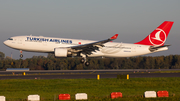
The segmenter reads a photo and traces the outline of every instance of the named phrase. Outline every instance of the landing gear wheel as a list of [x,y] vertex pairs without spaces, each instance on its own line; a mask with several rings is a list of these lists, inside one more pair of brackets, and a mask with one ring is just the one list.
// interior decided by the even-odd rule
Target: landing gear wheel
[[20,58],[24,57],[23,56],[23,54],[20,54]]
[[20,50],[20,58],[22,58],[23,57],[22,50]]
[[86,63],[85,61],[85,65],[88,66],[91,64],[87,61]]
[[84,63],[85,61],[85,59],[83,57],[81,60],[81,63]]

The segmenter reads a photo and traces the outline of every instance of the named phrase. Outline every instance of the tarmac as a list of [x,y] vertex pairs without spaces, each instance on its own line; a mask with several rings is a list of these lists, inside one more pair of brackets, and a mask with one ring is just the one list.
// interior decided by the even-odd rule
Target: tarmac
[[[0,79],[91,79],[89,78],[96,79],[98,74],[99,76],[100,74],[100,78],[117,78],[117,75],[125,75],[129,74],[129,78],[141,78],[158,77],[180,77],[180,73],[153,73],[151,72],[160,71],[171,71],[168,69],[162,69],[164,70],[156,69],[119,69],[117,70],[50,70],[28,71],[0,71]],[[180,70],[180,69],[176,69],[172,71],[175,71]]]

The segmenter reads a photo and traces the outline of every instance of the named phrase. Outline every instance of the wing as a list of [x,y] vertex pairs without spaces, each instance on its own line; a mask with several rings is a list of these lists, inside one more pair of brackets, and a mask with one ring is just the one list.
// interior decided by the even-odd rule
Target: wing
[[70,47],[71,49],[77,51],[75,52],[80,52],[88,55],[92,54],[93,51],[99,50],[99,48],[104,47],[103,43],[104,44],[111,41],[116,39],[118,36],[118,34],[116,34],[110,38],[103,40],[91,43],[81,45]]

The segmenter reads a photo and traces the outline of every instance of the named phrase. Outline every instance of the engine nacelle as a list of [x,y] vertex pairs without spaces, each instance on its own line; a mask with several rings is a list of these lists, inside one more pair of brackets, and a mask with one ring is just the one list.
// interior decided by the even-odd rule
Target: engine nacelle
[[68,53],[68,49],[66,48],[55,48],[54,51],[55,57],[67,57]]

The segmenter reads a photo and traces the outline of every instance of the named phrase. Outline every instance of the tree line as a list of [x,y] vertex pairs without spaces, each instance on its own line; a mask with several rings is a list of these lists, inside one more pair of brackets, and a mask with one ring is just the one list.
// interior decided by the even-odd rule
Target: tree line
[[46,57],[40,56],[34,56],[31,58],[24,59],[20,59],[14,60],[15,59],[6,58],[0,59],[0,70],[5,70],[8,68],[28,68],[31,70],[76,70],[99,69],[180,69],[180,55],[170,55],[168,56],[156,56],[158,57],[146,56],[133,57],[125,58],[88,58],[89,62],[90,62],[90,66],[86,66],[80,62],[80,59],[82,58],[55,58],[51,56]]

